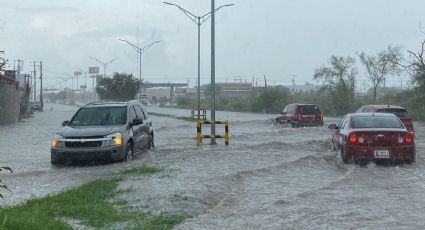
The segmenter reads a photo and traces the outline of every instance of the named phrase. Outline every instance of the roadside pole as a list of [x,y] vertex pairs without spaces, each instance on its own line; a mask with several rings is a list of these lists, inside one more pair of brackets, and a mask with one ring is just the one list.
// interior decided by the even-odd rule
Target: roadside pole
[[215,125],[215,0],[211,0],[211,145],[216,145],[216,141],[215,136],[216,132]]
[[42,61],[40,61],[40,95],[41,111],[45,110],[44,109],[43,93],[43,76],[42,65]]

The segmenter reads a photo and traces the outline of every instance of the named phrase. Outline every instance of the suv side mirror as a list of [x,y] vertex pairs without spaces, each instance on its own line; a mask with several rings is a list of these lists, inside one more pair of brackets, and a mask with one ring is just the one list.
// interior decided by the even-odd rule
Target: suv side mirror
[[338,129],[337,125],[335,124],[331,124],[327,127],[330,129]]
[[62,122],[62,126],[65,126],[70,122],[67,120]]
[[137,118],[133,119],[133,121],[131,122],[131,126],[135,126],[143,124],[143,120],[139,118]]

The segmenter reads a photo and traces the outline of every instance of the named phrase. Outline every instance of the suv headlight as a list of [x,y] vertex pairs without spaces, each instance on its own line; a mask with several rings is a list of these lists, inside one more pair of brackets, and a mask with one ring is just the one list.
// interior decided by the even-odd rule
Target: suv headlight
[[123,141],[122,134],[118,132],[106,136],[105,138],[109,139],[105,141],[104,141],[103,145],[106,146],[115,146],[122,145],[123,143]]
[[51,148],[64,148],[65,146],[64,138],[63,136],[59,134],[55,134],[55,135],[51,142]]

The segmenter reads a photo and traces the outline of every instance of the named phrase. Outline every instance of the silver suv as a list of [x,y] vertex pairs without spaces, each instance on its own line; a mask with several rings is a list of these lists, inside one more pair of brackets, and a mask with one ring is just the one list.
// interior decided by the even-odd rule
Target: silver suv
[[132,160],[136,152],[154,147],[154,134],[151,122],[146,109],[141,103],[136,101],[124,102],[94,103],[90,103],[80,108],[69,121],[64,121],[61,129],[57,132],[55,137],[51,143],[51,164],[58,164],[68,162],[74,160],[101,160],[124,161]]

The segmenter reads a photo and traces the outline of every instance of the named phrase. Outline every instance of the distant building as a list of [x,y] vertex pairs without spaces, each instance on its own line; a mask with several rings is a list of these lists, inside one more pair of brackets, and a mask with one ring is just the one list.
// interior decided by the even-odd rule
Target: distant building
[[19,88],[18,83],[15,79],[15,75],[6,70],[4,74],[0,73],[0,125],[5,124],[9,124],[18,121],[20,112],[19,95]]
[[286,87],[290,89],[292,91],[290,92],[299,93],[303,93],[308,92],[317,91],[323,86],[319,85],[315,85],[310,83],[307,83],[303,85],[287,85]]
[[[244,97],[252,95],[253,91],[253,88],[251,83],[216,83],[215,85],[217,93],[221,95],[218,96],[224,96],[228,97],[231,96],[235,96]],[[209,90],[210,85],[206,85],[202,85],[201,87],[201,91],[206,92],[210,91]]]

